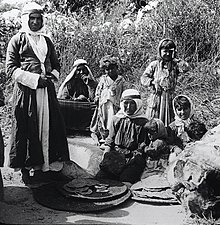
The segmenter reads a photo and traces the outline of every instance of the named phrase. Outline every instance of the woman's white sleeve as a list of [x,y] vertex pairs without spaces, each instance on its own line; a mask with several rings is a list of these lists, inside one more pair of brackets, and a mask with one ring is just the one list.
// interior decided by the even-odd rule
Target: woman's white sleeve
[[25,86],[26,86],[32,89],[37,89],[39,77],[40,77],[40,74],[34,73],[27,71],[22,70],[22,69],[19,68],[17,69],[13,72],[13,75],[12,75],[15,81],[24,85]]

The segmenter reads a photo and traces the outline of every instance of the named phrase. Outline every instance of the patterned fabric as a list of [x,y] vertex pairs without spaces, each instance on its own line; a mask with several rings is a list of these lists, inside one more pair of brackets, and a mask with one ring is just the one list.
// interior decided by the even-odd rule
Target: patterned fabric
[[160,58],[150,63],[146,69],[141,77],[141,81],[142,85],[150,88],[151,92],[147,101],[147,105],[146,114],[148,119],[157,118],[161,119],[164,123],[166,128],[169,124],[169,123],[173,121],[174,117],[172,106],[172,102],[179,72],[178,64],[175,58],[167,63],[163,61],[160,55],[160,45],[164,42],[160,42],[158,48],[159,54],[158,52]]

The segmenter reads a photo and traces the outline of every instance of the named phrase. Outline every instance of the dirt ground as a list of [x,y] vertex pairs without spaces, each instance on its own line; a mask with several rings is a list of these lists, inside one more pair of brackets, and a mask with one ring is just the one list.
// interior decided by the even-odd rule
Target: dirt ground
[[[78,213],[63,211],[59,211],[44,207],[35,201],[32,195],[32,190],[21,182],[21,172],[12,172],[14,171],[6,166],[1,170],[2,172],[4,187],[4,192],[5,196],[4,201],[0,202],[0,222],[7,224],[93,224],[144,225],[182,225],[187,224],[187,217],[183,211],[182,207],[179,205],[155,205],[137,202],[130,199],[123,203],[113,208],[97,213]],[[88,156],[97,149],[92,140],[89,136],[76,135],[68,138],[70,150],[71,159],[91,173],[95,173],[98,168],[96,166],[97,162],[93,160],[93,164],[91,167],[91,160]],[[7,163],[8,154],[6,149],[6,161]],[[101,154],[97,153],[99,157]]]

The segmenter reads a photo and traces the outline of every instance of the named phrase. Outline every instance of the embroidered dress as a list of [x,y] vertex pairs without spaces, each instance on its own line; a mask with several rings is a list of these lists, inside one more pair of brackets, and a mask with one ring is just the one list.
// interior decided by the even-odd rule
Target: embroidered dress
[[[161,119],[166,127],[173,121],[174,117],[172,107],[172,102],[179,72],[178,64],[176,60],[174,59],[166,63],[161,58],[159,52],[159,59],[152,62],[148,66],[141,77],[141,83],[145,86],[150,88],[150,94],[147,101],[147,105],[146,114],[148,119],[157,118]],[[157,48],[160,49],[160,46],[164,40],[162,40]]]

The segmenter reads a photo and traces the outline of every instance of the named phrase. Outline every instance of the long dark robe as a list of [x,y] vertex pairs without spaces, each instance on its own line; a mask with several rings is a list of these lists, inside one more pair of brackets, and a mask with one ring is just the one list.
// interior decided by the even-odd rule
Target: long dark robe
[[[36,94],[36,90],[30,88],[19,83],[15,82],[14,85],[12,105],[12,126],[10,144],[9,166],[12,168],[22,168],[26,166],[33,167],[44,163],[42,147],[39,137],[37,109]],[[47,88],[48,93],[49,113],[49,163],[59,160],[60,161],[64,161],[69,160],[69,154],[63,117],[60,111],[59,104],[57,99],[54,85],[51,80]],[[7,75],[12,76],[14,70],[20,68],[23,70],[35,73],[41,74],[41,69],[40,62],[34,53],[28,39],[24,33],[19,33],[13,37],[9,43],[7,51],[6,65]],[[47,72],[51,72],[53,69],[60,70],[60,66],[52,43],[49,38],[45,37],[48,47],[48,51],[45,62],[44,64]]]

